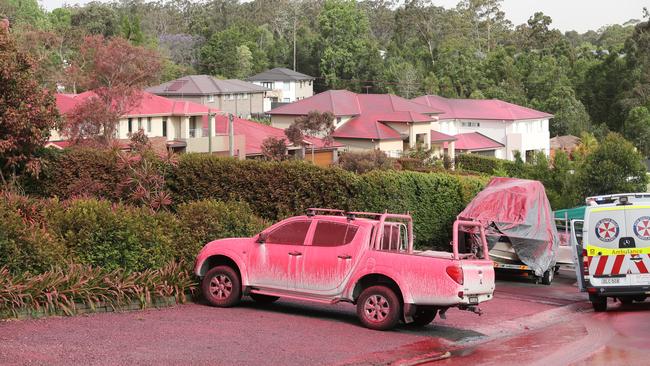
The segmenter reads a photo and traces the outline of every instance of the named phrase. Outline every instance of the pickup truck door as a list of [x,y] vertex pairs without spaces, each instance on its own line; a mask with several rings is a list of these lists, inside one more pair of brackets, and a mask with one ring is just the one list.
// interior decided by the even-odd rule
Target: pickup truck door
[[301,265],[305,240],[311,224],[311,220],[299,219],[291,219],[272,227],[266,233],[267,237],[264,243],[254,243],[249,252],[249,281],[251,286],[255,286],[290,290],[294,288],[295,274]]
[[302,266],[296,274],[295,286],[297,291],[312,292],[320,292],[324,293],[331,292],[342,284],[358,260],[361,239],[356,237],[364,233],[356,224],[322,220],[318,220],[313,236],[305,247],[305,254],[303,258]]

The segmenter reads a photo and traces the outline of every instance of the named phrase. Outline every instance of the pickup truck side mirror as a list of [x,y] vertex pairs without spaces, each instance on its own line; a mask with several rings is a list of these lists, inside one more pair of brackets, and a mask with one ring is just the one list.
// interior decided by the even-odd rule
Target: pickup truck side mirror
[[261,244],[265,243],[267,238],[267,234],[263,232],[259,234],[257,239],[256,242],[256,243]]

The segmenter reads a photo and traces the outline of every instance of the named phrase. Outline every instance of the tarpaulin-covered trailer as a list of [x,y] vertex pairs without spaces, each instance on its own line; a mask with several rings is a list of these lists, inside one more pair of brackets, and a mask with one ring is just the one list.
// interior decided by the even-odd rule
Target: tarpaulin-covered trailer
[[488,184],[469,204],[458,216],[459,219],[480,221],[487,230],[489,241],[490,255],[495,262],[495,267],[525,270],[531,271],[545,283],[549,285],[553,278],[559,241],[557,231],[549,202],[542,184],[538,181],[510,178],[497,177],[492,179]]

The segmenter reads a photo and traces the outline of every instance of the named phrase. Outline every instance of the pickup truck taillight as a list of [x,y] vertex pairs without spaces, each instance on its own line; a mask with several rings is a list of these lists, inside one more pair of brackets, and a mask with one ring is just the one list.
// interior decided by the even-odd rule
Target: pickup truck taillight
[[463,285],[464,281],[463,271],[461,267],[457,266],[453,265],[455,266],[448,266],[446,269],[447,274],[456,282],[461,285]]

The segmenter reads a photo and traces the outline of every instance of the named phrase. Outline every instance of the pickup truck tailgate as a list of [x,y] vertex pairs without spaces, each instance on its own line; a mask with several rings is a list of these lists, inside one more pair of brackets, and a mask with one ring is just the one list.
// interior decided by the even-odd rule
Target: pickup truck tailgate
[[465,295],[486,294],[493,294],[495,287],[495,274],[493,264],[493,262],[489,260],[461,260],[461,267],[463,271],[464,282],[463,283],[463,290]]

